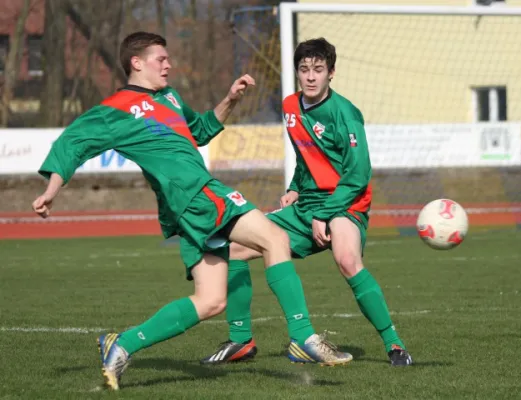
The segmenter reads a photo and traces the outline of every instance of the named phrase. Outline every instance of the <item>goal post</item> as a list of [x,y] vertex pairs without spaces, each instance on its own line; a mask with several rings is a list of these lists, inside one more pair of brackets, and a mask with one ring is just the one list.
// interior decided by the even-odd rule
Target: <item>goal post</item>
[[[294,46],[300,41],[316,37],[326,37],[337,49],[336,73],[331,87],[358,106],[364,115],[375,180],[375,204],[421,204],[432,198],[453,196],[465,203],[521,204],[521,190],[515,182],[521,177],[521,32],[521,7],[447,6],[395,6],[354,4],[284,3],[280,5],[281,74],[283,98],[297,91],[293,61]],[[285,135],[285,185],[289,186],[295,166],[295,154],[287,135]]]

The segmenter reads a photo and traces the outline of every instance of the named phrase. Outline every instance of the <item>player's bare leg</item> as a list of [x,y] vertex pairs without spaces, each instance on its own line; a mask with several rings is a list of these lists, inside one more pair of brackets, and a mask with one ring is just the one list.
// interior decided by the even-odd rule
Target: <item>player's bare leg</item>
[[253,250],[261,254],[264,259],[265,268],[270,268],[280,263],[291,260],[291,254],[288,236],[283,230],[267,219],[265,215],[259,210],[252,210],[239,218],[230,233],[229,240]]
[[[266,218],[264,214],[257,210],[253,210],[240,218],[230,232],[229,239],[234,242],[249,248],[262,255],[265,261],[267,283],[278,299],[286,317],[291,343],[289,349],[289,357],[291,361],[316,363],[327,365],[343,364],[348,362],[353,358],[350,354],[337,351],[335,347],[321,336],[316,335],[310,321],[301,281],[295,270],[291,257],[288,236],[284,231]],[[228,361],[224,359],[219,361]]]
[[348,217],[337,217],[330,222],[331,240],[333,255],[341,273],[346,279],[351,288],[362,313],[377,330],[383,341],[392,365],[397,366],[412,365],[412,360],[403,343],[400,339],[392,322],[384,296],[380,287],[368,270],[364,268],[362,260],[361,238],[359,229]]
[[199,317],[201,321],[217,315],[223,312],[226,308],[227,288],[227,281],[228,265],[226,261],[214,255],[207,254],[198,265],[192,269],[192,275],[194,279],[194,295],[190,296]]
[[111,389],[118,390],[121,376],[129,364],[131,355],[138,351],[181,334],[203,320],[210,318],[223,312],[226,307],[227,285],[227,262],[223,259],[207,253],[191,272],[194,279],[195,289],[193,296],[177,300],[163,307],[153,316],[142,324],[120,334],[112,333],[100,336],[98,342],[102,364],[102,371],[106,386]]
[[218,364],[223,363],[248,361],[254,358],[258,351],[255,340],[252,336],[251,323],[251,311],[252,289],[251,275],[246,260],[251,260],[263,257],[262,253],[236,243],[232,242],[230,246],[230,260],[228,270],[228,291],[229,301],[227,301],[227,319],[230,329],[230,335],[229,339],[221,343],[217,348],[215,352],[201,360],[201,364]]

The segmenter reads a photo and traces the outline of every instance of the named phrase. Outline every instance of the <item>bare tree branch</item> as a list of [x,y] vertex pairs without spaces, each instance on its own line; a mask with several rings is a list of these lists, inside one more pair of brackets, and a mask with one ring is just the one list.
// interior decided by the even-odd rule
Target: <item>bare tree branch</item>
[[[95,47],[96,52],[98,53],[106,65],[111,69],[116,72],[118,79],[123,82],[126,82],[126,77],[123,70],[120,68],[117,57],[113,54],[112,47],[105,38],[100,37],[96,42]],[[63,0],[65,1],[67,13],[69,17],[86,39],[90,39],[92,35],[91,25],[92,27],[94,22],[83,13],[77,10],[73,3],[69,0]]]

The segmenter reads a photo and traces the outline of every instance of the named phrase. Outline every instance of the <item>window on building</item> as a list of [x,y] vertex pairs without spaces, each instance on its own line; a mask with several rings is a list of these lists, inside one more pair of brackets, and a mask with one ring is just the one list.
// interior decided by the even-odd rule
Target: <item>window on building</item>
[[28,69],[30,75],[41,75],[43,72],[42,53],[43,39],[43,35],[28,35],[27,39],[28,55]]
[[474,0],[474,4],[476,5],[483,6],[499,6],[504,5],[506,4],[506,0]]
[[495,86],[493,87],[475,87],[473,90],[474,112],[474,121],[479,122],[507,121],[507,91],[505,86]]

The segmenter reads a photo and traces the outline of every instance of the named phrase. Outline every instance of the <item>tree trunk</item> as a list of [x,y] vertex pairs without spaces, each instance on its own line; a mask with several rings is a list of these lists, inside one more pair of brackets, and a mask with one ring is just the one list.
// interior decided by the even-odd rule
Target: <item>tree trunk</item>
[[25,24],[29,13],[30,0],[24,0],[21,12],[18,18],[14,34],[11,38],[10,47],[8,52],[4,74],[4,89],[2,95],[1,126],[6,127],[8,126],[9,114],[9,104],[13,96],[13,90],[15,86],[21,61],[22,51],[24,47],[23,44]]
[[206,86],[207,90],[206,103],[206,108],[212,108],[216,106],[216,102],[214,90],[214,66],[216,41],[215,38],[216,33],[215,28],[214,0],[209,0],[208,5],[207,49],[205,64],[206,66]]
[[164,8],[164,0],[156,0],[156,10],[158,27],[160,34],[164,37],[166,37],[166,16]]
[[[114,54],[119,54],[120,37],[122,28],[124,24],[124,0],[119,0],[116,4],[114,23],[112,25],[113,46],[113,50]],[[118,77],[117,68],[111,70],[111,82],[110,93],[114,92],[116,88],[116,84]],[[122,84],[126,83],[123,80]]]
[[63,0],[46,0],[45,7],[45,20],[43,40],[43,67],[44,71],[43,84],[43,88],[40,100],[40,126],[61,126],[63,121],[63,108],[65,72],[65,52],[66,26],[66,15]]

